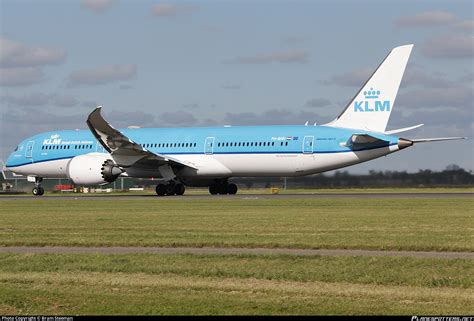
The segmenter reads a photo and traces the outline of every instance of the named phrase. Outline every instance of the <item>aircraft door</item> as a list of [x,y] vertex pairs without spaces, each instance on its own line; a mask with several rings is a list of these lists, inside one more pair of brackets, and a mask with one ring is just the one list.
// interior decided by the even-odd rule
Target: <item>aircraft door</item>
[[205,154],[213,154],[213,148],[215,137],[207,137],[205,141],[205,151],[204,149]]
[[25,156],[26,158],[30,158],[32,157],[33,147],[35,142],[33,141],[29,141],[27,144],[25,151]]
[[311,154],[313,153],[314,143],[314,136],[306,136],[304,137],[303,146],[303,153],[306,154]]

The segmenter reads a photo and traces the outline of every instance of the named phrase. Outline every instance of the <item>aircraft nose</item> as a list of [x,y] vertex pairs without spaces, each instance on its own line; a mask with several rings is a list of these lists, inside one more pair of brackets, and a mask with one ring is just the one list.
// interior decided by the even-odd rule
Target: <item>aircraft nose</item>
[[8,157],[5,164],[6,167],[12,166],[13,153],[11,153]]

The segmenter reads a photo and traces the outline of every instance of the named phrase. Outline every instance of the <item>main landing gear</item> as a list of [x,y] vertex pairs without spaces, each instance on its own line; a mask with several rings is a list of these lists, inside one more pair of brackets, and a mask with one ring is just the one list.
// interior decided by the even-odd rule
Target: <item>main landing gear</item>
[[41,185],[42,181],[42,178],[40,177],[35,177],[35,185],[33,189],[32,190],[32,194],[35,196],[40,196],[44,194],[44,189]]
[[215,183],[209,186],[209,190],[210,194],[214,195],[219,194],[223,195],[226,194],[230,194],[232,195],[237,193],[238,189],[237,185],[232,183],[228,185],[227,181],[222,183]]
[[167,196],[175,195],[183,195],[185,191],[185,186],[181,183],[171,182],[166,183],[168,184],[158,184],[156,187],[156,194],[159,196],[169,195]]

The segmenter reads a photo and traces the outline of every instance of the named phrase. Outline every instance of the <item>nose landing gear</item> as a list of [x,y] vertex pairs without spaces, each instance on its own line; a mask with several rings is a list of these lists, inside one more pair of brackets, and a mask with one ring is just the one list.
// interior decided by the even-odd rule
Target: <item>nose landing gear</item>
[[40,196],[44,194],[44,189],[41,185],[43,179],[40,177],[35,177],[35,185],[33,189],[32,190],[32,194],[35,196]]

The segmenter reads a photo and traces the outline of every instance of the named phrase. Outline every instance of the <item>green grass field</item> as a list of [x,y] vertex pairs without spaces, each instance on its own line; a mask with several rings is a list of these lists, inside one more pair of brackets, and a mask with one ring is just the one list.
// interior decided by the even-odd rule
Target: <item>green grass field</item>
[[219,199],[184,199],[170,198],[124,199],[103,199],[93,200],[79,199],[46,199],[1,200],[0,217],[0,244],[5,246],[22,245],[122,246],[261,247],[331,248],[474,251],[474,222],[473,218],[474,198],[460,198],[374,199],[341,198],[321,199],[247,199],[243,198]]
[[[461,315],[474,313],[474,263],[468,259],[436,259],[400,257],[300,257],[296,256],[139,254],[0,254],[0,314],[358,314]],[[474,251],[474,200],[470,198],[364,199],[353,198],[309,199],[300,198],[280,199],[229,198],[203,199],[162,198],[116,199],[28,199],[0,201],[0,246],[26,245],[107,246],[175,246],[335,248],[456,251]]]
[[4,314],[223,314],[444,314],[471,314],[474,301],[473,278],[474,268],[470,260],[446,260],[403,258],[254,256],[148,255],[143,254],[129,255],[5,255],[0,255],[0,311]]

